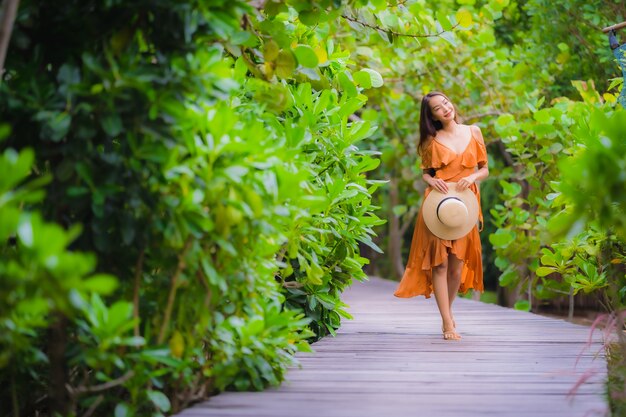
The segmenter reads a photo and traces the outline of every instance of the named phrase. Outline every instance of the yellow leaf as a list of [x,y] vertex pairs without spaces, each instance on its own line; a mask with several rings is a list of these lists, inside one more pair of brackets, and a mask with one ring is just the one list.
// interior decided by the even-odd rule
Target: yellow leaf
[[[617,101],[616,96],[610,93],[605,93],[604,92],[603,97],[606,102],[613,103],[614,103]],[[612,263],[619,263],[621,262],[617,259],[615,259],[610,262]],[[616,261],[618,262],[615,262]]]
[[266,62],[275,60],[277,58],[279,51],[279,47],[277,43],[273,40],[270,40],[264,45],[263,52],[264,57]]
[[264,64],[264,74],[266,75],[266,79],[270,79],[273,77],[274,73],[274,68],[272,64],[271,63],[266,61]]
[[457,22],[459,22],[460,26],[466,28],[470,27],[473,23],[473,19],[471,14],[468,10],[464,9],[457,11],[456,15],[455,15]]
[[279,53],[276,61],[275,74],[279,77],[284,79],[291,77],[296,67],[296,62],[295,58],[293,54],[290,50],[284,50]]
[[183,337],[179,331],[175,331],[172,337],[169,342],[170,351],[174,357],[179,358],[183,356],[185,346]]
[[326,50],[322,45],[318,45],[314,50],[314,51],[318,58],[319,64],[323,64],[324,63],[328,60],[328,55]]
[[570,56],[568,52],[562,52],[557,55],[556,60],[557,63],[562,64],[566,63],[569,60]]

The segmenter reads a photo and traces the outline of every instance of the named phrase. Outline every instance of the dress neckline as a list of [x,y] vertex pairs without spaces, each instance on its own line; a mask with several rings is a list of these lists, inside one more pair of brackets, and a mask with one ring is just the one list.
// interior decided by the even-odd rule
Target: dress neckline
[[433,138],[433,142],[436,142],[441,146],[445,148],[456,155],[456,156],[460,156],[464,154],[470,146],[471,144],[474,139],[473,133],[470,127],[470,139],[468,143],[462,152],[458,153],[449,147],[440,142],[436,138]]

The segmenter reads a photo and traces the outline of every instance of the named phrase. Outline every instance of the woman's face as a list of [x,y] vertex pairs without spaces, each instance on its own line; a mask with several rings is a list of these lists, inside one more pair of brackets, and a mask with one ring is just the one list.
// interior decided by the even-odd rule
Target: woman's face
[[453,106],[451,102],[445,97],[440,95],[436,95],[429,100],[429,104],[433,119],[436,121],[444,122],[449,121],[454,119],[455,115],[455,111]]

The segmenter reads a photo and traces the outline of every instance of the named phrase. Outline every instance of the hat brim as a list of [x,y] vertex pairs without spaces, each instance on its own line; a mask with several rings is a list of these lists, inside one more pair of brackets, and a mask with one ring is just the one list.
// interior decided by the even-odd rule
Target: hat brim
[[[431,233],[440,238],[446,240],[456,240],[465,236],[477,225],[478,219],[479,209],[477,197],[469,188],[460,192],[456,190],[456,182],[447,183],[448,187],[448,193],[444,194],[433,188],[424,201],[422,206],[422,210],[424,221]],[[443,199],[449,197],[455,197],[461,200],[467,208],[468,214],[466,221],[460,225],[455,227],[450,227],[441,222],[437,216],[436,210],[439,204]]]

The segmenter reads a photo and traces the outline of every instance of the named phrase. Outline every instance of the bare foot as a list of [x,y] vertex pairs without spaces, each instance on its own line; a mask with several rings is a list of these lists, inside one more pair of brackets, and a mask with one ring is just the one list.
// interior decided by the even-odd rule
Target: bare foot
[[454,322],[450,325],[446,326],[445,323],[442,325],[442,329],[443,335],[444,340],[460,340],[462,336],[458,334],[455,329]]

